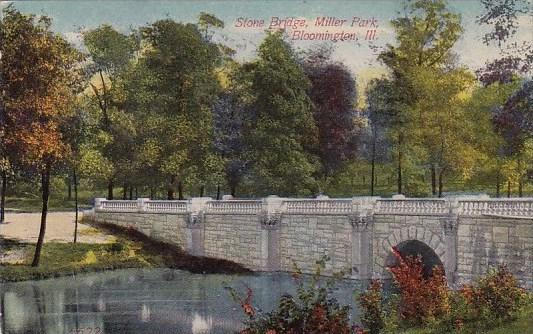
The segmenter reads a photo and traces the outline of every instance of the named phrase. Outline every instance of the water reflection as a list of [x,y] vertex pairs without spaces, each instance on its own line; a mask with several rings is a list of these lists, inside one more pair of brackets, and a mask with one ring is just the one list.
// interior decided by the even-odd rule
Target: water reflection
[[192,322],[192,334],[207,334],[211,332],[213,322],[212,317],[209,316],[207,319],[205,319],[197,313],[194,313],[194,316]]
[[[11,283],[0,286],[0,334],[26,334],[30,333],[57,334],[63,333],[104,334],[127,333],[142,334],[146,333],[207,334],[221,334],[234,333],[241,328],[243,316],[238,306],[233,301],[224,287],[229,285],[244,293],[245,285],[254,289],[254,303],[266,311],[273,309],[282,293],[295,291],[294,283],[288,274],[260,274],[252,276],[210,275],[198,275],[185,272],[165,269],[147,270],[134,269],[82,275],[73,277],[31,282]],[[353,304],[353,293],[356,284],[352,281],[342,283],[337,295],[342,304]]]

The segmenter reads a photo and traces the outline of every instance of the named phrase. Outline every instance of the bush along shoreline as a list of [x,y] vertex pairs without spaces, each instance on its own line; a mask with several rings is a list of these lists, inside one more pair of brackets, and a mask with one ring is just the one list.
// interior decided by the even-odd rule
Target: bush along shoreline
[[30,266],[34,245],[12,242],[8,242],[11,249],[17,248],[25,251],[27,256],[16,264],[0,264],[0,282],[11,282],[42,279],[73,275],[81,273],[130,268],[167,268],[185,270],[192,273],[203,274],[221,273],[226,274],[251,274],[252,272],[243,266],[227,260],[205,257],[193,256],[182,250],[179,246],[154,240],[131,228],[125,228],[110,224],[91,222],[84,219],[84,223],[114,235],[117,240],[112,243],[102,244],[68,243],[48,242],[43,245],[41,264],[37,267]]
[[[350,311],[349,307],[340,305],[332,295],[335,288],[335,278],[328,280],[326,284],[319,283],[320,274],[325,265],[326,257],[317,262],[317,269],[310,282],[306,283],[301,279],[301,273],[297,268],[293,276],[299,286],[295,295],[286,294],[281,297],[277,309],[267,313],[262,312],[253,305],[253,292],[249,287],[243,295],[232,288],[228,288],[231,296],[241,307],[247,318],[239,334],[456,334],[496,334],[511,333],[522,334],[529,333],[533,326],[533,294],[520,287],[517,281],[505,266],[494,268],[476,281],[457,290],[452,290],[448,287],[443,269],[437,266],[433,268],[432,274],[426,277],[421,257],[404,256],[394,247],[392,251],[399,264],[389,268],[393,278],[394,288],[392,293],[385,293],[381,280],[371,280],[366,291],[356,295],[360,311],[359,323],[353,323],[349,318]],[[343,278],[343,273],[339,273],[336,278]]]

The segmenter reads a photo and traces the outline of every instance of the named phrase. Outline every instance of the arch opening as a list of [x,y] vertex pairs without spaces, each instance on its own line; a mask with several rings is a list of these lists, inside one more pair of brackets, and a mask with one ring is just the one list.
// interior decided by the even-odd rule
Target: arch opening
[[[422,263],[424,268],[423,271],[424,277],[426,278],[430,277],[435,266],[441,266],[444,270],[444,265],[439,257],[432,248],[423,242],[416,240],[408,240],[400,243],[396,246],[401,255],[405,257],[410,256],[416,257],[417,256],[421,256]],[[386,262],[386,267],[393,267],[398,265],[398,261],[392,252],[388,256]]]

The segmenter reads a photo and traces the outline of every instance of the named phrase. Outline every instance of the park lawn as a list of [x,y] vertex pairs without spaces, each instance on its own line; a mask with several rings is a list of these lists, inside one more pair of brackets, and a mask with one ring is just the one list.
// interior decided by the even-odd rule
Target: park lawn
[[513,322],[487,332],[487,334],[520,334],[533,333],[533,306],[530,306],[517,320]]
[[[17,212],[40,212],[42,208],[42,202],[40,196],[34,195],[36,196],[27,196],[23,197],[19,196],[10,196],[6,197],[6,205],[5,203],[6,210]],[[57,197],[51,196],[49,203],[49,211],[75,211],[75,202],[62,197]],[[91,200],[88,196],[93,194],[87,192],[84,196],[79,199],[79,208],[89,208]]]
[[[522,312],[517,319],[513,321],[502,325],[497,328],[485,330],[480,330],[478,329],[469,331],[467,330],[461,333],[470,334],[526,334],[533,333],[533,305],[531,305]],[[400,334],[429,334],[433,333],[431,329],[423,328],[419,328],[415,329],[410,329],[403,332]]]
[[85,272],[124,268],[128,268],[158,266],[162,261],[156,257],[145,253],[134,243],[121,241],[111,244],[60,243],[52,242],[44,243],[39,267],[30,267],[35,246],[28,244],[20,244],[20,246],[26,249],[26,257],[22,264],[8,264],[0,265],[0,282],[13,281],[34,280],[60,276],[65,276]]
[[185,270],[195,273],[215,273],[244,274],[252,272],[244,267],[233,262],[225,260],[191,255],[185,252],[176,245],[154,240],[133,229],[124,228],[109,224],[97,224],[84,219],[84,224],[91,224],[95,229],[100,229],[109,234],[113,234],[116,238],[115,242],[106,244],[66,243],[48,242],[43,245],[39,267],[31,267],[35,245],[3,240],[4,244],[9,244],[10,249],[19,248],[27,250],[25,258],[20,264],[0,264],[0,282],[32,280],[71,275],[79,273],[128,268],[169,268]]

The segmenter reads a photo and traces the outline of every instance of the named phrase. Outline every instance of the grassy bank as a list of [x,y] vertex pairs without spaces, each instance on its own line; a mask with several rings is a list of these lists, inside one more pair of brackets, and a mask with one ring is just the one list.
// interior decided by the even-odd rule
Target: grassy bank
[[71,275],[78,273],[127,268],[155,268],[162,267],[186,270],[195,273],[250,273],[248,269],[229,261],[204,257],[198,257],[187,254],[177,246],[152,240],[136,231],[110,225],[92,224],[97,228],[113,233],[117,238],[115,242],[108,244],[60,243],[50,242],[44,244],[39,267],[34,268],[30,266],[35,245],[31,244],[26,244],[3,240],[3,245],[9,245],[10,250],[18,249],[24,251],[25,255],[21,263],[0,265],[0,282],[32,280]]
[[[477,328],[475,329],[464,328],[460,333],[467,334],[520,334],[533,333],[533,304],[525,309],[518,317],[517,319],[511,322],[503,324],[493,329],[489,329],[485,330]],[[415,329],[410,329],[403,332],[400,334],[433,334],[436,332],[430,328],[417,328]]]

